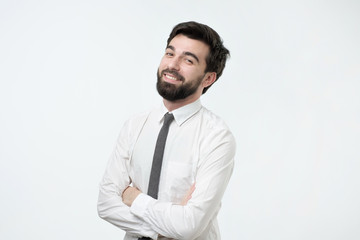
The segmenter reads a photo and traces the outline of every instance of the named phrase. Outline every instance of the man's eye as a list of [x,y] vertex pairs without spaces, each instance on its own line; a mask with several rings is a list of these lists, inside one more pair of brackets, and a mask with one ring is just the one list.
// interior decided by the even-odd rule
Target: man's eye
[[167,52],[164,54],[168,56],[173,56],[173,53]]
[[193,61],[189,59],[186,59],[185,61],[191,64],[193,64]]

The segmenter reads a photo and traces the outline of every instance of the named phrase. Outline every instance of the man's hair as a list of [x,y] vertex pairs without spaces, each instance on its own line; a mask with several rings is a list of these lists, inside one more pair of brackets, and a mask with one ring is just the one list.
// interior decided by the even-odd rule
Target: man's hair
[[[206,67],[205,72],[216,72],[216,78],[214,82],[222,75],[223,70],[225,67],[226,61],[230,54],[229,50],[224,47],[223,42],[217,32],[208,26],[203,24],[192,21],[181,23],[175,26],[169,36],[167,43],[167,47],[171,41],[176,35],[181,34],[187,37],[192,39],[201,41],[208,45],[210,50],[208,55],[206,59]],[[203,95],[211,86],[211,85],[203,89]]]

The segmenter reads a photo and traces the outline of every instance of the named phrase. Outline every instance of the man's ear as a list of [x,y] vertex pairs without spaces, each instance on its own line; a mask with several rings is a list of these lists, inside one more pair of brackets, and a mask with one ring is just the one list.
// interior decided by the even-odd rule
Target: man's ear
[[205,88],[209,86],[215,82],[216,78],[216,72],[210,72],[206,73],[206,74],[204,78],[204,81],[202,82],[202,86]]

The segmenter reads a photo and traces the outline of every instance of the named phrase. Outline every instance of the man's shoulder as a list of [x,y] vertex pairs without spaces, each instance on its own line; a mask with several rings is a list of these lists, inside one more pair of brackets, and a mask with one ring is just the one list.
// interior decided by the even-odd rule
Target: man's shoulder
[[140,112],[130,115],[126,121],[126,125],[128,125],[130,127],[135,127],[143,124],[146,120],[153,110],[146,110],[148,111],[144,111]]
[[147,118],[148,116],[152,111],[153,110],[148,110],[146,111],[138,112],[134,114],[130,115],[130,117],[128,117],[127,122],[136,122],[141,121]]
[[143,126],[147,119],[157,115],[161,110],[161,108],[159,107],[153,107],[153,108],[143,111],[130,115],[126,121],[125,125],[128,127],[133,128],[139,127]]
[[207,151],[212,150],[222,145],[221,150],[224,146],[226,148],[229,154],[235,154],[236,144],[235,138],[230,129],[224,120],[216,114],[204,107],[202,109],[202,132],[205,134],[202,134],[203,145],[206,152]]
[[230,131],[229,127],[228,126],[224,120],[219,116],[210,110],[205,107],[202,107],[202,120],[206,127],[215,130],[223,130]]
[[149,115],[150,115],[151,111],[145,111],[131,115],[130,116],[124,123],[121,129],[120,134],[121,137],[125,137],[129,139],[133,139],[134,137],[136,138],[145,124],[146,120],[147,120]]

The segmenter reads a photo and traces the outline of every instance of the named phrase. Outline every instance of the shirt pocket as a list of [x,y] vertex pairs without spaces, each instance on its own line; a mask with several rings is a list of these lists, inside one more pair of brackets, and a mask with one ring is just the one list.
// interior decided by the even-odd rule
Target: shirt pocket
[[179,204],[194,182],[193,165],[188,163],[168,162],[167,167],[166,175],[164,180],[164,184],[163,193],[164,197],[174,203]]

